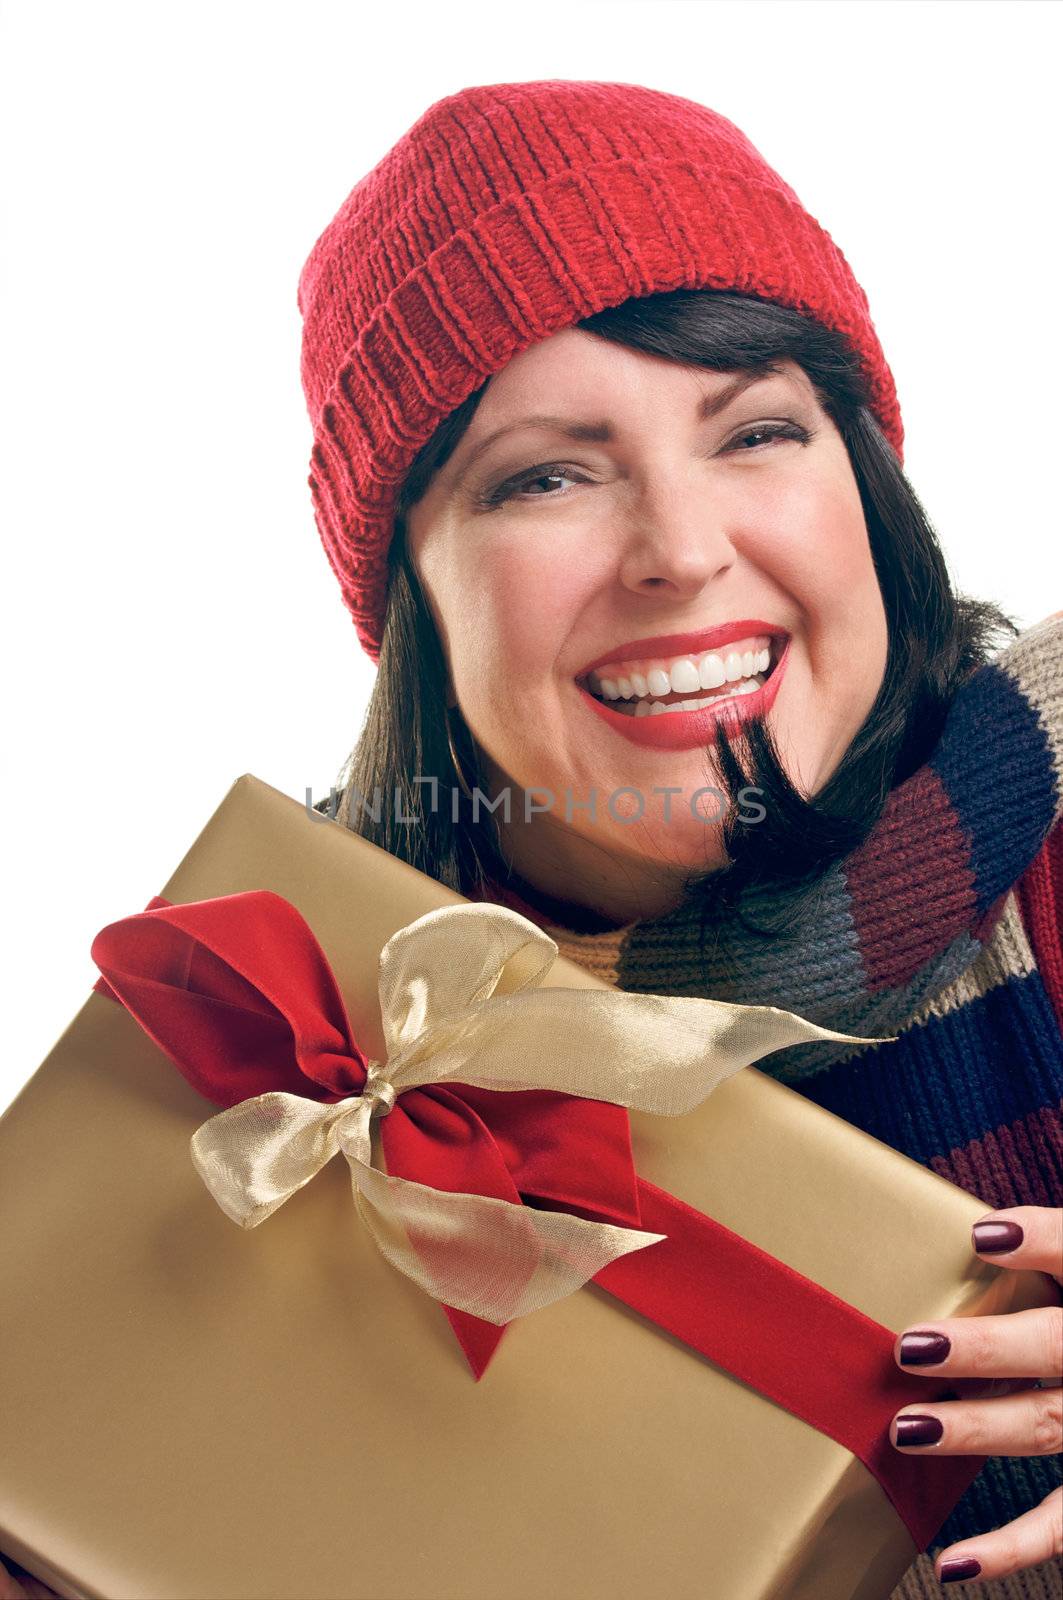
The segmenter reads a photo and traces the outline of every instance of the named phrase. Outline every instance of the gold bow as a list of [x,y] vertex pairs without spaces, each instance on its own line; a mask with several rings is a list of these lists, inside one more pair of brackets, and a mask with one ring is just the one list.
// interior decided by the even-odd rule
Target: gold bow
[[362,1093],[328,1104],[279,1090],[252,1097],[208,1119],[191,1138],[193,1163],[224,1212],[244,1228],[256,1227],[341,1149],[349,1164],[355,1207],[384,1256],[436,1300],[501,1326],[573,1293],[614,1259],[667,1237],[471,1193],[454,1193],[386,1174],[372,1165],[370,1125],[374,1113],[387,1114],[399,1094],[417,1086],[450,1082],[496,1090],[551,1090],[667,1116],[689,1112],[730,1075],[780,1047],[808,1041],[886,1042],[825,1029],[783,1009],[695,998],[539,987],[558,954],[558,945],[529,920],[506,907],[482,903],[438,908],[391,936],[379,957],[379,993],[387,1060],[371,1060]]

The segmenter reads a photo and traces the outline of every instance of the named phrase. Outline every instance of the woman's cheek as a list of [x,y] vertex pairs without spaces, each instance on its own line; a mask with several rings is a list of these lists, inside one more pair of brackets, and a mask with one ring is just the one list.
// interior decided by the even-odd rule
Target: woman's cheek
[[586,583],[562,556],[555,559],[544,556],[541,560],[490,564],[483,569],[476,587],[477,603],[491,619],[491,630],[505,652],[508,669],[525,671],[531,679],[550,674],[561,645],[575,634],[590,602]]
[[814,636],[826,629],[828,637],[838,642],[855,627],[862,633],[866,615],[880,603],[878,583],[863,526],[840,525],[825,512],[806,528],[792,522],[753,558],[776,593],[795,603],[803,630]]
[[760,564],[799,596],[810,588],[842,594],[850,583],[861,579],[871,562],[866,523],[858,489],[842,441],[831,440],[827,459],[808,463],[806,470],[786,483],[785,490],[770,498],[761,508],[756,541]]
[[834,576],[832,587],[842,594],[849,585],[865,586],[869,580],[877,586],[865,517],[857,486],[848,469],[832,494],[825,497],[818,519],[821,531],[819,541],[825,560],[829,562]]

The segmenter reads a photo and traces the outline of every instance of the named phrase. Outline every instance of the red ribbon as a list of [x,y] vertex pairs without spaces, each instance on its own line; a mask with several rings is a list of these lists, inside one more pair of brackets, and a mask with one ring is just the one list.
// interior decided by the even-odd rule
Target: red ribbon
[[[947,1398],[946,1381],[904,1373],[893,1360],[894,1334],[805,1276],[635,1173],[627,1108],[549,1091],[502,1091],[452,1084],[409,1088],[378,1123],[387,1172],[447,1191],[469,1192],[664,1234],[667,1239],[609,1263],[592,1281],[745,1383],[845,1447],[876,1477],[920,1550],[924,1551],[987,1458],[966,1456],[919,1457],[903,1455],[889,1442],[889,1424],[899,1407]],[[98,932],[90,951],[103,976],[93,987],[121,1002],[199,1093],[221,1109],[274,1089],[329,1103],[362,1091],[367,1061],[354,1039],[335,977],[311,929],[293,905],[271,891],[252,891],[179,905],[154,896],[146,910],[111,924]],[[469,1313],[443,1306],[477,1381],[482,1377],[506,1329]]]

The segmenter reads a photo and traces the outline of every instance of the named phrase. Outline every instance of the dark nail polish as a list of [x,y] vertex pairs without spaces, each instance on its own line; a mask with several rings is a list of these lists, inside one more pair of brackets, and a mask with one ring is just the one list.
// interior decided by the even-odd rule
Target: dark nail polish
[[982,1254],[1010,1252],[1023,1243],[1024,1231],[1020,1225],[1012,1221],[980,1222],[973,1226],[973,1240],[976,1251]]
[[939,1418],[920,1414],[910,1414],[897,1419],[897,1445],[902,1446],[923,1446],[937,1443],[943,1437],[943,1425]]
[[945,1561],[942,1565],[940,1582],[945,1583],[973,1578],[978,1576],[982,1570],[980,1562],[974,1558],[956,1558]]
[[900,1362],[904,1365],[926,1365],[940,1363],[948,1357],[951,1349],[951,1342],[947,1336],[937,1333],[907,1333],[902,1337],[900,1351]]

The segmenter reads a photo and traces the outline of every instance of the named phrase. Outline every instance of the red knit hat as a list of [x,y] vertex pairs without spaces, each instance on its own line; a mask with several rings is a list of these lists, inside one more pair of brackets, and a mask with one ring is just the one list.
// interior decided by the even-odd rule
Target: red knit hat
[[729,289],[792,308],[847,336],[862,363],[876,420],[900,457],[903,433],[894,384],[871,321],[867,299],[838,247],[737,127],[718,113],[685,98],[631,84],[569,80],[471,86],[434,103],[354,188],[310,252],[299,279],[298,304],[303,318],[302,379],[314,432],[309,482],[318,529],[365,651],[377,660],[386,607],[386,565],[398,488],[419,451],[442,419],[520,351],[583,318],[632,298],[678,289]]

